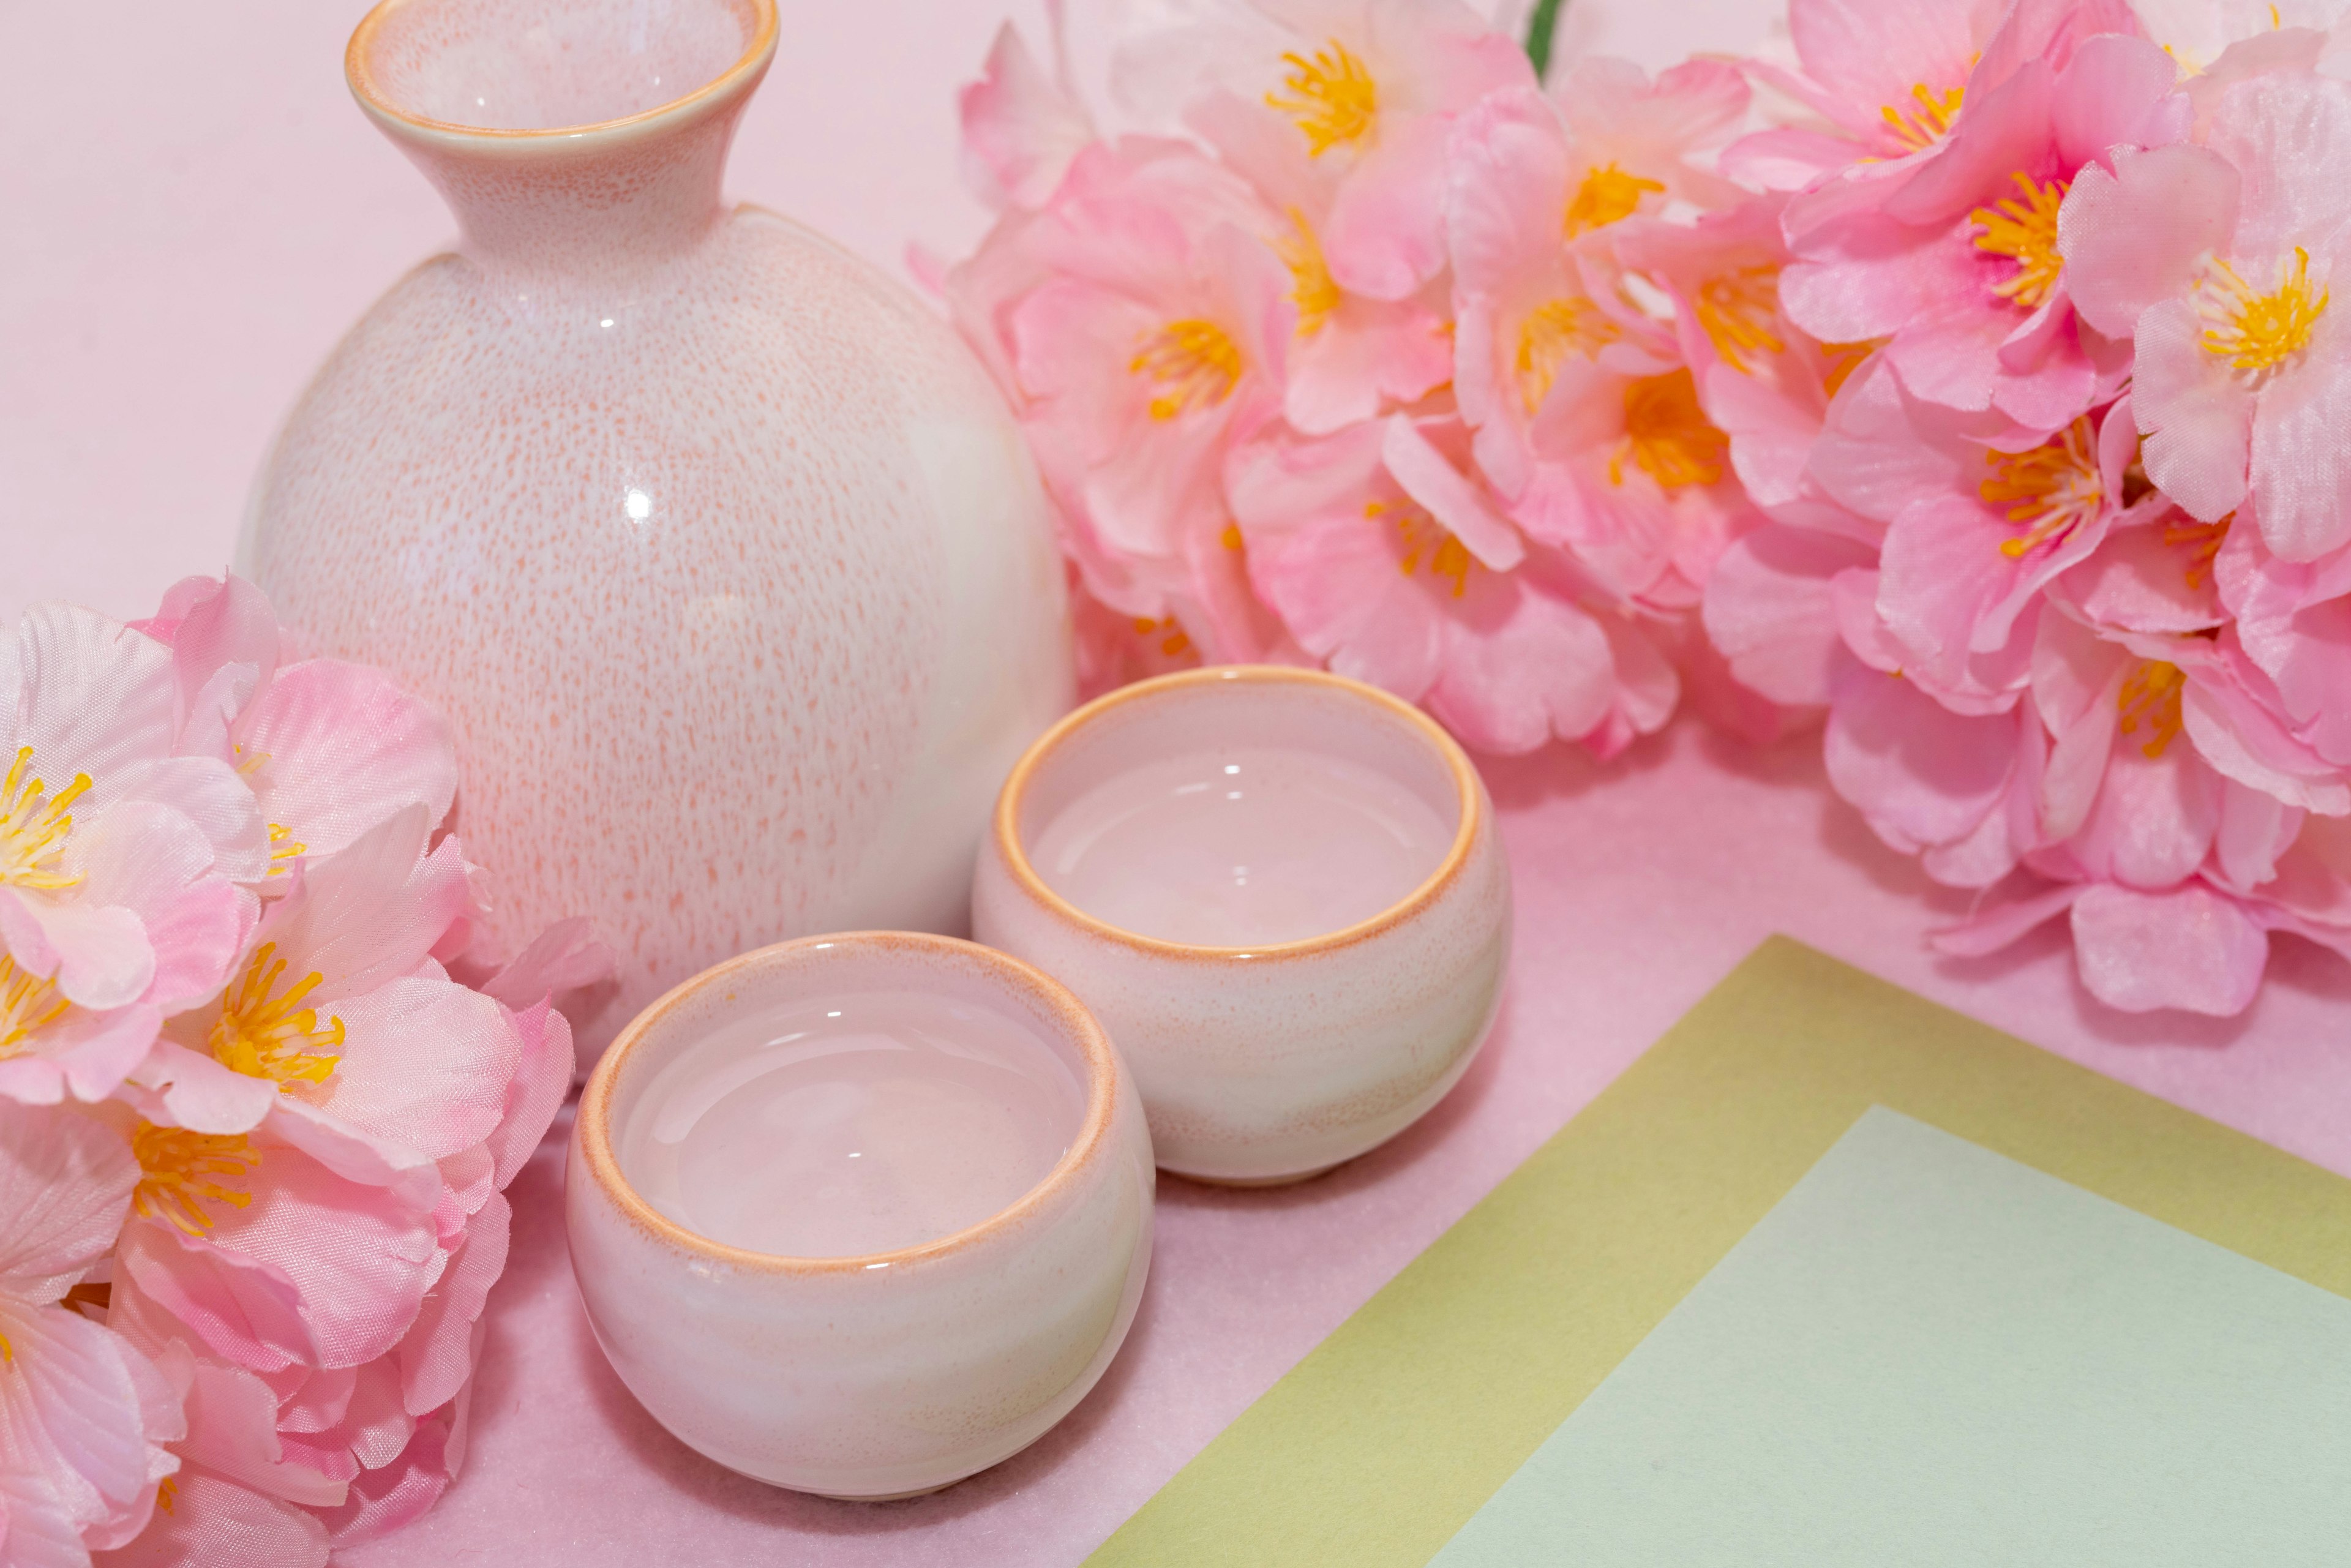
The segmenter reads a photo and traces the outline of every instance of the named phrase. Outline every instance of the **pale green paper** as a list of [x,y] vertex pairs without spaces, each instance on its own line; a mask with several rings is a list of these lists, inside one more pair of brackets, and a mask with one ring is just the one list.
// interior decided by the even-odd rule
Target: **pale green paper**
[[2338,1564],[2351,1531],[2351,1302],[1881,1107],[1871,1109],[1554,1433],[1435,1559],[1435,1568],[1507,1568],[1569,1563],[1583,1568],[1973,1568],[1980,1563],[2201,1568],[2212,1563]]
[[1096,1552],[1097,1564],[1422,1568],[1557,1427],[1872,1104],[1882,1104],[2342,1296],[2351,1296],[2351,1184],[2252,1139],[2045,1054],[1782,938],[1763,946],[1617,1081],[1221,1434]]

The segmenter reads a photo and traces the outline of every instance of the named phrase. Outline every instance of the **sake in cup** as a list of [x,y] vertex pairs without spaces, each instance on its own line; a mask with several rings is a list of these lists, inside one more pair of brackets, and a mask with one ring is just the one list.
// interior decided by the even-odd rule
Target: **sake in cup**
[[1162,1169],[1235,1186],[1300,1180],[1379,1145],[1423,1115],[1458,1080],[1489,1030],[1504,983],[1512,923],[1509,873],[1484,787],[1461,748],[1419,710],[1362,683],[1294,667],[1239,666],[1178,673],[1119,689],[1080,709],[1041,737],[1009,775],[980,852],[974,898],[975,935],[1064,981],[1104,1026],[1137,1080]]
[[1131,1325],[1150,1260],[1155,1171],[1137,1092],[1099,1025],[1063,987],[1012,957],[949,937],[862,932],[803,939],[748,953],[705,971],[656,1001],[622,1031],[583,1090],[569,1154],[566,1217],[576,1276],[597,1338],[622,1381],[653,1416],[684,1443],[732,1470],[797,1490],[856,1500],[906,1496],[948,1484],[1017,1453],[1064,1416],[1099,1379]]

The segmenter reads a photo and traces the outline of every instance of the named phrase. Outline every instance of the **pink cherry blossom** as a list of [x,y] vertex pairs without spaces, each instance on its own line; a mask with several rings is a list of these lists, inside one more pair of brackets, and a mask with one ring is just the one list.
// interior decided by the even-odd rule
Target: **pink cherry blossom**
[[165,614],[141,625],[170,646],[183,720],[178,750],[227,759],[247,781],[269,826],[273,877],[301,855],[329,855],[410,805],[423,805],[434,824],[446,815],[457,788],[455,746],[444,719],[383,672],[338,660],[314,659],[281,665],[280,631],[267,600],[250,582],[233,577],[185,579],[167,595]]
[[1679,689],[1673,666],[1637,624],[1580,606],[1574,570],[1554,553],[1529,545],[1466,470],[1467,434],[1453,421],[1417,423],[1400,414],[1328,437],[1260,442],[1237,455],[1230,486],[1254,580],[1304,648],[1334,669],[1424,704],[1469,746],[1499,753],[1527,752],[1555,737],[1582,740],[1604,756],[1664,724]]
[[1306,434],[1322,434],[1373,417],[1385,407],[1417,402],[1451,379],[1453,360],[1447,300],[1441,279],[1398,299],[1379,298],[1357,292],[1340,281],[1326,246],[1344,173],[1338,164],[1313,155],[1285,115],[1264,102],[1219,89],[1194,103],[1187,122],[1228,166],[1249,180],[1276,224],[1260,236],[1287,267],[1296,312],[1283,412],[1290,426]]
[[1224,0],[1177,27],[1134,36],[1123,48],[1117,68],[1130,100],[1183,106],[1217,89],[1280,112],[1306,152],[1337,176],[1319,236],[1334,278],[1347,292],[1370,298],[1404,299],[1440,273],[1447,258],[1442,229],[1447,142],[1453,116],[1497,89],[1533,86],[1532,71],[1515,40],[1487,26],[1462,0]]
[[215,989],[252,926],[258,906],[239,883],[259,880],[269,865],[262,820],[249,788],[225,761],[174,754],[174,693],[169,653],[147,637],[89,612],[51,604],[27,612],[13,647],[0,648],[0,1094],[37,1103],[101,1099],[142,1054],[162,1015]]
[[118,1129],[69,1109],[37,1110],[0,1100],[0,1213],[9,1217],[0,1234],[0,1563],[10,1568],[67,1568],[89,1563],[89,1552],[120,1545],[141,1531],[178,1459],[162,1446],[183,1430],[180,1404],[158,1371],[123,1338],[85,1315],[68,1294],[111,1245],[141,1175]]
[[2115,34],[2134,25],[2126,10],[2106,0],[2074,5],[2019,4],[1949,102],[1951,116],[1920,110],[1907,134],[1917,147],[1892,161],[1851,162],[1790,201],[1783,221],[1797,259],[1782,279],[1788,310],[1813,339],[1833,343],[1885,340],[1884,353],[1914,395],[1967,412],[1994,411],[2041,434],[2063,428],[2114,389],[2124,358],[2110,345],[2078,334],[2056,229],[2062,199],[2080,171],[2117,144],[2155,145],[2179,140],[2189,125],[2189,101],[2174,91],[2175,64],[2152,43]]
[[[1065,518],[1064,538],[1096,595],[1127,614],[1156,619],[1184,601],[1226,658],[1253,654],[1259,632],[1249,620],[1237,567],[1220,543],[1230,522],[1220,489],[1225,448],[1279,415],[1295,319],[1289,272],[1259,238],[1277,222],[1239,178],[1185,143],[1133,141],[1091,148],[1075,162],[1048,210],[1002,225],[976,259],[948,276],[950,297],[965,292],[964,320],[1000,338],[998,352],[1040,465]],[[990,253],[994,246],[1018,246],[1020,266]]]
[[1054,68],[1050,74],[1039,65],[1009,22],[998,28],[981,78],[965,88],[958,98],[967,180],[993,205],[1033,211],[1046,204],[1079,153],[1098,139],[1091,116],[1071,85],[1059,6],[1052,6]]
[[1455,191],[1450,221],[1458,317],[1457,392],[1479,469],[1529,538],[1563,551],[1598,591],[1625,605],[1671,612],[1694,608],[1707,570],[1731,538],[1756,520],[1729,466],[1729,438],[1707,420],[1668,316],[1646,314],[1623,281],[1624,265],[1602,232],[1568,240],[1577,194],[1575,151],[1550,102],[1531,93],[1502,93],[1463,118],[1457,135]]
[[2312,70],[2316,34],[2281,34],[2238,49],[2301,49],[2273,68],[2227,78],[2199,100],[2199,144],[2117,153],[2114,170],[2085,169],[2060,214],[2059,241],[2081,313],[2098,330],[2136,342],[2133,402],[2145,442],[2147,476],[2196,518],[2214,523],[2258,495],[2260,528],[2271,550],[2286,560],[2313,561],[2351,541],[2351,460],[2339,435],[2351,412],[2351,348],[2340,312],[2330,310],[2330,280],[2351,246],[2351,86]]
[[459,842],[446,838],[427,855],[425,808],[413,805],[331,858],[307,868],[263,919],[239,972],[213,1009],[177,1019],[133,1081],[156,1102],[155,1114],[189,1132],[232,1137],[263,1127],[355,1182],[395,1187],[406,1201],[431,1206],[444,1179],[438,1163],[483,1142],[497,1125],[523,1051],[512,1014],[496,999],[453,982],[430,955],[468,905],[469,889]]

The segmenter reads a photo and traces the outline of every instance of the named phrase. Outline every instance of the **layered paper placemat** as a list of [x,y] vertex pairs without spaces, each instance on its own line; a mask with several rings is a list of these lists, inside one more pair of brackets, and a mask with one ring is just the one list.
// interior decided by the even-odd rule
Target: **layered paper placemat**
[[2339,1483],[2351,1452],[2351,1183],[2231,1130],[2076,1067],[1782,938],[1751,956],[1612,1086],[1235,1422],[1098,1552],[1096,1564],[1336,1563],[1462,1568],[1518,1562],[2211,1561],[2214,1539],[2273,1562],[2300,1562],[2350,1523]]

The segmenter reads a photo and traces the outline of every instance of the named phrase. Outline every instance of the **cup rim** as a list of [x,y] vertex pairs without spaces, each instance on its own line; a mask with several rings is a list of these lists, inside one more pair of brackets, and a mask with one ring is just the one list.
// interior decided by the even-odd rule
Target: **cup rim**
[[[1015,766],[999,793],[991,828],[995,849],[1015,883],[1053,915],[1096,936],[1152,956],[1185,961],[1251,962],[1306,957],[1335,951],[1380,936],[1417,915],[1440,898],[1466,866],[1485,810],[1479,776],[1460,745],[1421,709],[1378,687],[1326,671],[1276,664],[1233,664],[1178,671],[1133,683],[1104,694],[1064,716],[1034,743]],[[1018,817],[1033,777],[1047,758],[1078,730],[1115,707],[1186,687],[1232,685],[1321,686],[1369,702],[1404,723],[1434,748],[1449,768],[1459,805],[1458,831],[1444,859],[1424,882],[1393,905],[1352,925],[1303,939],[1249,946],[1185,944],[1126,930],[1083,911],[1050,887],[1036,872],[1019,836]]]
[[655,121],[687,118],[701,107],[740,88],[765,69],[778,45],[778,23],[776,0],[746,0],[756,19],[752,36],[742,54],[720,74],[686,94],[628,116],[567,126],[534,128],[495,128],[437,120],[413,113],[396,105],[379,89],[367,61],[368,47],[383,23],[413,0],[378,0],[355,27],[345,51],[345,74],[350,89],[368,112],[383,122],[435,137],[508,142],[575,138],[638,129]]
[[[749,1271],[794,1275],[852,1274],[935,1259],[982,1242],[1041,1206],[1071,1184],[1079,1171],[1105,1147],[1120,1087],[1118,1061],[1100,1023],[1067,988],[1025,961],[972,942],[922,932],[860,931],[811,936],[750,950],[709,967],[668,991],[635,1017],[600,1059],[580,1096],[574,1131],[588,1175],[630,1221],[676,1249]],[[665,1015],[690,997],[756,966],[841,946],[882,952],[910,949],[971,961],[1043,1004],[1078,1047],[1087,1067],[1087,1105],[1079,1133],[1050,1171],[1012,1204],[962,1229],[905,1248],[843,1257],[802,1257],[739,1248],[696,1233],[657,1211],[628,1181],[612,1146],[611,1097],[622,1065],[637,1044]]]

